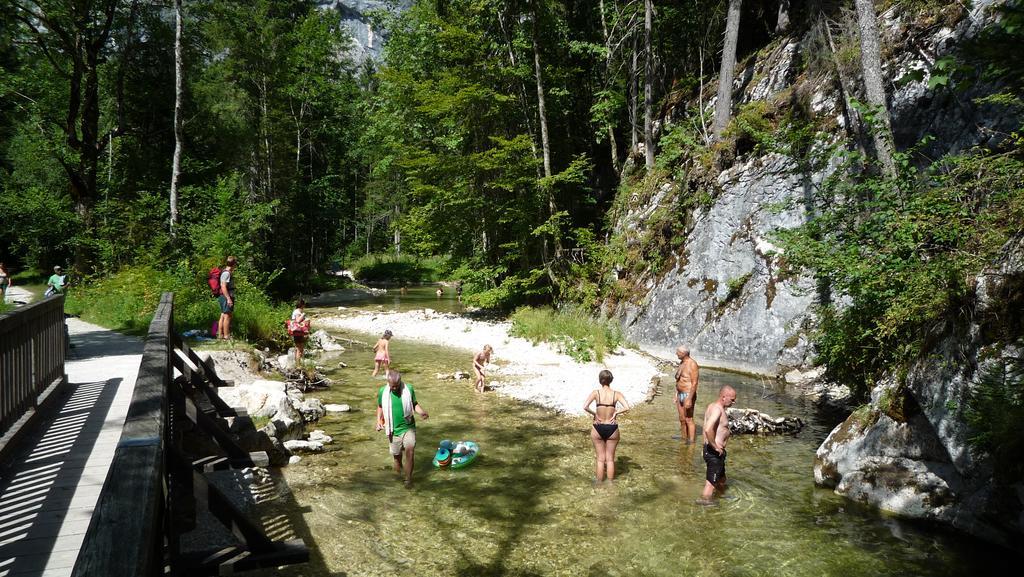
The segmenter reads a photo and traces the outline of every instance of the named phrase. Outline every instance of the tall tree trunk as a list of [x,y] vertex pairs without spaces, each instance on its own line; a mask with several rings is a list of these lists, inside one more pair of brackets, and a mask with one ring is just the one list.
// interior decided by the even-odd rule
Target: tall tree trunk
[[[609,81],[613,73],[613,59],[611,39],[608,31],[605,12],[604,0],[599,0],[599,8],[601,20],[602,32],[606,50],[605,77],[606,82]],[[607,126],[612,166],[615,172],[619,171],[618,147],[615,132],[614,122],[609,122]]]
[[183,29],[182,12],[182,0],[175,0],[175,44],[174,48],[175,60],[175,92],[174,115],[174,127],[175,147],[172,162],[172,171],[170,185],[170,218],[169,227],[171,238],[175,237],[179,223],[178,204],[178,190],[180,175],[180,165],[183,142],[183,79],[182,34]]
[[394,207],[394,222],[392,223],[393,229],[393,244],[396,256],[401,254],[401,235],[399,225],[400,209],[397,203]]
[[[533,126],[532,113],[528,104],[529,100],[528,95],[527,84],[525,80],[521,80],[518,84],[519,90],[519,98],[524,117],[527,132],[530,137],[531,152],[536,156],[537,152],[535,132]],[[515,52],[512,38],[506,25],[506,17],[504,11],[499,9],[497,14],[499,25],[502,31],[504,37],[510,64],[512,68],[516,68],[518,64]],[[539,179],[542,170],[538,168],[537,173]]]
[[638,110],[638,92],[637,88],[638,78],[638,54],[637,39],[634,33],[633,38],[628,83],[628,101],[630,125],[630,150],[633,151],[637,149],[639,141],[639,133],[637,120]]
[[546,109],[545,95],[538,37],[539,32],[538,27],[538,11],[534,2],[533,25],[533,47],[535,76],[538,106],[538,112],[540,128],[544,174],[545,178],[552,175],[550,155],[550,148]]
[[783,34],[788,30],[790,22],[790,0],[779,0],[779,6],[776,29],[775,30],[776,34]]
[[736,52],[742,0],[729,0],[728,11],[721,67],[720,71],[713,132],[715,140],[720,140],[730,120],[732,103],[732,93],[736,59]]
[[[549,138],[546,110],[539,42],[539,11],[537,5],[538,0],[534,0],[532,4],[533,8],[532,37],[535,75],[538,101],[538,112],[541,136],[544,172],[545,179],[549,179],[552,175]],[[545,235],[542,247],[542,257],[547,273],[553,284],[557,282],[554,274],[548,249],[548,240]],[[554,195],[554,190],[550,182],[545,182],[544,187],[547,195],[549,218],[553,217],[558,211]],[[556,231],[552,235],[556,253],[556,257],[561,251],[561,243],[560,234]]]
[[645,54],[644,93],[644,129],[645,163],[647,170],[654,169],[655,159],[653,125],[653,92],[654,58],[651,38],[652,34],[653,0],[645,0],[644,48]]
[[[30,39],[53,66],[53,72],[68,80],[68,107],[61,127],[68,149],[77,154],[77,160],[67,160],[64,155],[54,155],[68,177],[69,192],[85,236],[93,237],[92,211],[98,196],[97,178],[101,151],[116,137],[124,134],[121,82],[132,44],[131,39],[137,0],[133,0],[124,43],[118,47],[122,50],[122,67],[116,78],[115,94],[117,115],[116,125],[106,134],[100,135],[99,64],[112,30],[115,16],[122,3],[118,0],[97,0],[90,2],[41,3],[37,2],[7,2],[8,14],[20,24],[24,39]],[[75,243],[75,268],[84,273],[91,273],[92,261],[89,243]],[[68,70],[59,62],[62,58],[71,63]]]
[[896,172],[893,156],[892,135],[891,124],[883,82],[880,52],[880,41],[875,11],[871,0],[855,0],[855,5],[857,10],[861,52],[861,61],[868,103],[874,110],[874,114],[877,121],[876,125],[871,127],[872,136],[878,161],[887,176],[893,176]]

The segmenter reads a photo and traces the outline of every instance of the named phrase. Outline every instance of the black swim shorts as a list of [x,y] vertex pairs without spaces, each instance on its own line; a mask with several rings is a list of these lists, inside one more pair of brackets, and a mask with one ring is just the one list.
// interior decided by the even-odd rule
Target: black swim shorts
[[703,449],[703,457],[707,465],[706,480],[713,484],[718,484],[721,480],[725,478],[725,469],[726,451],[724,450],[720,453],[716,452],[710,445],[705,443]]

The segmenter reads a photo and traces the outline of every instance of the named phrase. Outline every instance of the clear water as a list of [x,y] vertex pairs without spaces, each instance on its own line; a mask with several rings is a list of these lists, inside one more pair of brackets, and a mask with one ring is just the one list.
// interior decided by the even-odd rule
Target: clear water
[[[337,440],[325,453],[305,457],[284,471],[291,493],[271,501],[312,549],[312,562],[286,569],[288,575],[378,576],[399,573],[432,576],[518,575],[523,576],[672,576],[971,575],[1016,568],[1021,559],[962,536],[951,535],[936,527],[899,521],[863,509],[813,484],[813,453],[835,421],[817,414],[813,407],[756,379],[704,370],[699,401],[703,407],[721,384],[730,384],[738,390],[737,406],[805,418],[811,425],[795,437],[732,437],[729,450],[729,498],[710,508],[694,504],[703,486],[704,468],[699,449],[673,439],[679,424],[669,396],[662,396],[622,417],[616,482],[595,487],[589,419],[561,416],[493,394],[476,394],[469,381],[436,381],[435,373],[470,369],[470,352],[395,340],[391,354],[431,417],[419,422],[414,487],[406,490],[393,472],[384,436],[374,431],[375,393],[384,381],[371,379],[372,351],[357,346],[340,356],[350,367],[334,371],[335,385],[321,396],[325,402],[349,403],[355,411],[326,417],[318,424]],[[444,439],[478,441],[483,452],[473,466],[457,471],[432,469],[430,459],[439,442]],[[373,343],[373,336],[347,332],[346,336]]]
[[386,287],[387,293],[353,300],[349,295],[332,303],[325,297],[324,306],[330,304],[370,310],[403,311],[429,308],[438,311],[460,313],[465,311],[464,304],[457,298],[454,287],[442,287],[444,292],[441,296],[437,296],[436,292],[438,285],[407,287],[405,294],[401,293],[401,288],[392,286]]

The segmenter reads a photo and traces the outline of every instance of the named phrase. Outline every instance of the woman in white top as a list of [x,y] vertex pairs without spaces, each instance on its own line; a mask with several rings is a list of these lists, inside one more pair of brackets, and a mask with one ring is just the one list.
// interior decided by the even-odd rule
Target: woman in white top
[[5,302],[7,289],[11,286],[11,280],[10,275],[4,263],[0,262],[0,303]]
[[300,365],[303,357],[306,338],[309,332],[310,322],[306,316],[304,310],[306,304],[303,299],[299,299],[293,312],[289,324],[289,332],[293,337],[295,348],[295,354],[296,366]]

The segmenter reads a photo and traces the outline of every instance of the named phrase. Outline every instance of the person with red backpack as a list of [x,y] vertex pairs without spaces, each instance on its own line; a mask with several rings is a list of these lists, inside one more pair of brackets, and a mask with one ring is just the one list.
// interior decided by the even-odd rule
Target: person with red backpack
[[[216,289],[218,294],[218,301],[220,306],[221,314],[218,324],[218,331],[217,338],[225,340],[230,339],[230,327],[233,314],[234,305],[235,289],[233,279],[233,273],[237,265],[237,259],[233,256],[229,256],[225,261],[225,265],[220,273]],[[210,281],[211,290],[214,290],[214,285],[212,277]],[[211,271],[211,278],[213,275],[213,271]]]

